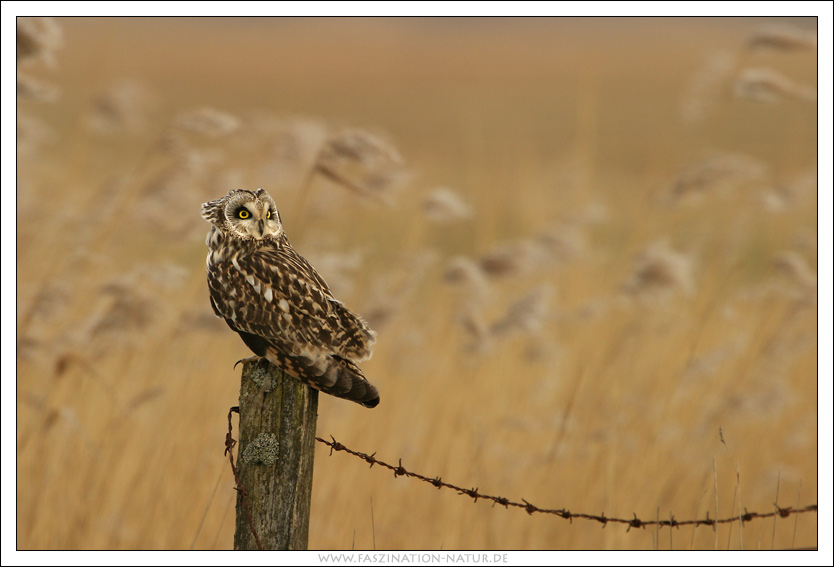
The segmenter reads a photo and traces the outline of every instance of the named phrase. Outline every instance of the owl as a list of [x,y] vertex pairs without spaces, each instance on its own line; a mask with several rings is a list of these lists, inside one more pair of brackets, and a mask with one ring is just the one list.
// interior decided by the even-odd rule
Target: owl
[[211,304],[216,315],[225,320],[257,357],[262,357],[288,374],[323,392],[353,401],[371,409],[379,403],[379,392],[364,376],[357,363],[370,358],[376,335],[362,318],[350,311],[334,297],[325,281],[308,262],[293,249],[284,230],[275,202],[264,189],[253,190],[231,190],[225,197],[202,204],[202,217],[212,225],[207,237],[207,275]]

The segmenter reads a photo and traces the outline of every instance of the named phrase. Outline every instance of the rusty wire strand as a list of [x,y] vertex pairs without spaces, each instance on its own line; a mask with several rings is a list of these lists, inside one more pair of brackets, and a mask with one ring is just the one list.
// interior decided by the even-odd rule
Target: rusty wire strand
[[232,450],[237,442],[232,436],[232,412],[239,413],[239,407],[235,406],[230,408],[227,418],[228,420],[228,431],[226,435],[224,455],[228,454],[229,460],[236,484],[236,489],[241,497],[242,502],[249,522],[250,528],[254,537],[259,550],[264,550],[258,536],[247,500],[247,492],[240,480],[234,462],[233,454]]
[[395,478],[402,476],[415,478],[439,488],[448,488],[454,490],[459,494],[469,496],[476,503],[478,499],[489,500],[506,508],[512,507],[521,508],[531,515],[535,513],[551,514],[571,521],[575,518],[597,521],[604,528],[609,523],[626,524],[628,532],[632,528],[645,528],[651,526],[679,527],[689,525],[696,526],[714,526],[722,524],[731,524],[738,521],[747,522],[757,518],[768,518],[777,516],[785,518],[791,515],[817,511],[817,503],[800,508],[787,507],[783,508],[774,504],[775,510],[767,513],[749,512],[745,507],[745,512],[728,518],[718,519],[710,519],[708,511],[705,519],[687,520],[676,520],[673,515],[667,520],[641,520],[633,513],[633,519],[625,519],[605,516],[605,514],[597,515],[571,512],[565,509],[550,509],[540,508],[522,498],[522,502],[516,502],[507,498],[480,493],[478,488],[467,489],[445,482],[439,477],[432,478],[406,470],[399,458],[397,467],[375,458],[376,453],[368,454],[353,450],[340,443],[331,435],[332,442],[316,437],[318,442],[330,447],[330,453],[342,451],[348,453],[369,463],[370,467],[377,465],[393,471]]

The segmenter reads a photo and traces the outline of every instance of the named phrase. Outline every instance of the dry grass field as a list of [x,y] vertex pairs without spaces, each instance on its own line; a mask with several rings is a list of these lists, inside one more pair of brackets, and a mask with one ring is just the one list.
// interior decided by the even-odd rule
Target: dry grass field
[[[321,395],[317,434],[431,477],[542,507],[627,518],[686,520],[774,509],[817,502],[817,59],[814,20],[686,19],[345,20],[73,19],[30,29],[32,54],[19,62],[17,228],[17,546],[21,549],[230,549],[234,532],[234,482],[223,454],[227,410],[237,402],[240,373],[231,366],[250,352],[211,311],[205,279],[205,233],[199,205],[234,188],[265,188],[276,198],[290,241],[325,277],[338,297],[380,333],[374,356],[363,368],[382,396],[375,410]],[[317,445],[309,549],[776,549],[817,546],[817,514],[811,513],[712,528],[632,529],[506,509],[410,480]]]

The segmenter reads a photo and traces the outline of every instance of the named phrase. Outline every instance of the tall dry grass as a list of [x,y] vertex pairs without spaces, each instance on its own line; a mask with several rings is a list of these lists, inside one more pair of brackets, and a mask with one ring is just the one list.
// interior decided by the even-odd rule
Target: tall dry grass
[[[465,22],[362,20],[197,21],[73,19],[45,23],[45,30],[61,29],[64,44],[46,58],[25,63],[32,78],[59,88],[60,95],[21,97],[18,103],[17,540],[19,549],[229,549],[232,543],[235,485],[223,456],[226,411],[236,403],[240,375],[231,366],[247,349],[210,311],[204,275],[205,232],[198,205],[235,187],[264,187],[275,197],[294,246],[318,267],[339,298],[370,321],[380,334],[374,358],[364,367],[383,399],[374,411],[324,396],[317,434],[460,485],[546,507],[622,517],[693,519],[771,510],[778,490],[779,505],[808,504],[817,500],[816,108],[805,96],[775,96],[767,106],[734,94],[753,68],[768,68],[794,85],[814,84],[815,51],[744,48],[779,43],[748,20],[528,20]],[[320,446],[316,453],[310,549],[519,549],[785,548],[816,546],[816,514],[746,524],[733,527],[630,531],[500,509],[402,479]],[[807,44],[808,32],[799,29],[784,42]],[[712,65],[715,48],[733,56]]]

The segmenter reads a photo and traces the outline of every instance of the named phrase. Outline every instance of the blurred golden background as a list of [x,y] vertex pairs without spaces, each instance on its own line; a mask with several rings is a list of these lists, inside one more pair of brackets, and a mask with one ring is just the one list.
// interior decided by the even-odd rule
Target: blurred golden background
[[[317,434],[431,477],[538,506],[626,518],[691,520],[817,502],[817,137],[815,20],[721,19],[258,19],[72,18],[19,21],[17,243],[17,544],[20,549],[231,549],[234,524],[234,481],[223,453],[227,410],[237,403],[240,373],[231,366],[249,350],[211,311],[205,279],[205,224],[199,205],[234,188],[264,188],[276,198],[290,241],[323,275],[337,296],[380,332],[374,358],[362,366],[383,400],[374,410],[321,395]],[[763,549],[816,546],[816,513],[709,528],[635,530],[508,510],[404,478],[317,445],[309,549]]]

